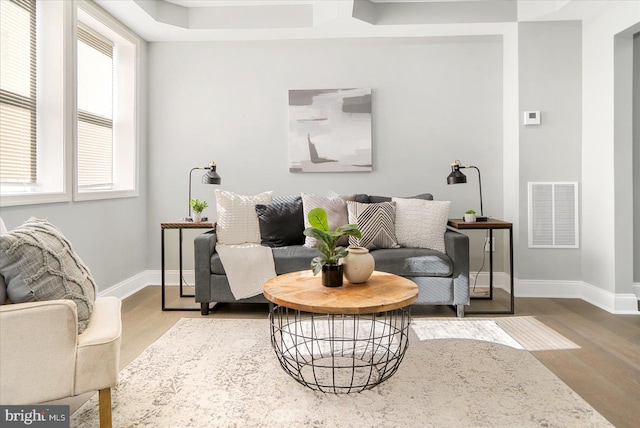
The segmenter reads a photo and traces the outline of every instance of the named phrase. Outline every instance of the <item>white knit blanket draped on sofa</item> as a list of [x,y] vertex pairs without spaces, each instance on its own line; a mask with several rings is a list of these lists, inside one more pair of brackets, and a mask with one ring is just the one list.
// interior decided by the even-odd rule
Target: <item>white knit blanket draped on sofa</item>
[[219,255],[230,285],[230,287],[235,299],[242,299],[252,297],[262,293],[264,283],[270,279],[276,276],[274,260],[271,248],[254,243],[234,244],[235,245],[217,243],[216,247],[216,251]]

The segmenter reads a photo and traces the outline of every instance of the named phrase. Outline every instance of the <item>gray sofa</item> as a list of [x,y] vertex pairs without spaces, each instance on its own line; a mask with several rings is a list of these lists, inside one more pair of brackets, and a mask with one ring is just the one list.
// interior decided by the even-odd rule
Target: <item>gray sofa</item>
[[[469,241],[467,236],[452,230],[446,230],[444,237],[446,254],[434,250],[419,248],[378,249],[370,251],[375,261],[375,269],[403,276],[415,282],[419,288],[419,294],[415,305],[452,305],[456,307],[458,317],[464,317],[464,306],[470,304],[469,285]],[[216,249],[217,236],[215,230],[198,235],[195,239],[195,301],[201,303],[201,315],[208,315],[210,302],[229,303],[233,302],[250,303],[268,303],[262,294],[246,299],[236,300],[231,292],[225,272]],[[272,248],[276,273],[281,274],[310,269],[310,260],[319,254],[317,250],[299,245]],[[359,194],[355,200],[366,203],[388,201],[392,198],[371,196]],[[418,195],[424,199],[433,199],[430,194]]]

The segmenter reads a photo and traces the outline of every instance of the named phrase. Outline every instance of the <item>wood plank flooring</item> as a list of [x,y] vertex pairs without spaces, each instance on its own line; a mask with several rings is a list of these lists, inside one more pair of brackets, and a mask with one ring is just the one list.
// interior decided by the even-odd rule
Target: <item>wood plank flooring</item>
[[[516,298],[516,316],[530,315],[557,331],[580,346],[578,350],[537,351],[532,354],[618,428],[637,427],[640,420],[640,315],[613,315],[579,299],[550,299]],[[123,328],[121,366],[124,367],[182,317],[201,317],[199,311],[179,311],[163,312],[160,308],[160,287],[152,286],[143,289],[123,301]],[[267,318],[268,306],[264,304],[220,304],[206,317],[211,318]],[[454,309],[444,306],[421,307],[413,306],[412,317],[455,317]],[[198,307],[193,302],[193,298],[173,298],[169,296],[166,306],[185,306]],[[496,289],[496,300],[506,302],[506,298]],[[472,315],[476,317],[495,317],[496,315]],[[172,289],[167,295],[178,295]],[[478,300],[471,303],[476,310]]]

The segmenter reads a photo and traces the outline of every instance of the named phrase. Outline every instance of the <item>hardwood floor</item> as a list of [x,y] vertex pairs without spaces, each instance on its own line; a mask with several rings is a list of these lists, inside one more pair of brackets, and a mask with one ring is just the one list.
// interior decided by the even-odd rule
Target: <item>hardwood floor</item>
[[[613,315],[581,300],[575,299],[550,299],[516,298],[516,316],[533,316],[580,346],[578,350],[537,351],[532,354],[612,423],[617,427],[637,427],[640,416],[640,315]],[[123,301],[123,328],[121,366],[124,367],[182,317],[201,317],[199,311],[179,311],[163,312],[160,308],[160,287],[152,286],[143,289]],[[268,314],[267,304],[220,304],[206,317],[211,318],[266,318]],[[412,317],[455,317],[453,308],[440,306],[412,308]],[[168,306],[196,306],[191,298],[177,298],[166,301]],[[506,297],[497,290],[497,303],[506,302]],[[472,315],[476,317],[495,317],[495,315]],[[471,303],[477,309],[477,300]]]

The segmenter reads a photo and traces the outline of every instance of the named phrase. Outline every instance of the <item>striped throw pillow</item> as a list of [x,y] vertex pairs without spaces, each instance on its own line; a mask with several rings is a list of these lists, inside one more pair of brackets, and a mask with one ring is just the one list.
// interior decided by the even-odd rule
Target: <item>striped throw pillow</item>
[[399,248],[395,232],[395,202],[368,203],[370,204],[348,201],[347,205],[349,217],[349,223],[357,224],[362,236],[360,239],[353,237],[349,237],[349,245],[364,247],[368,249]]

